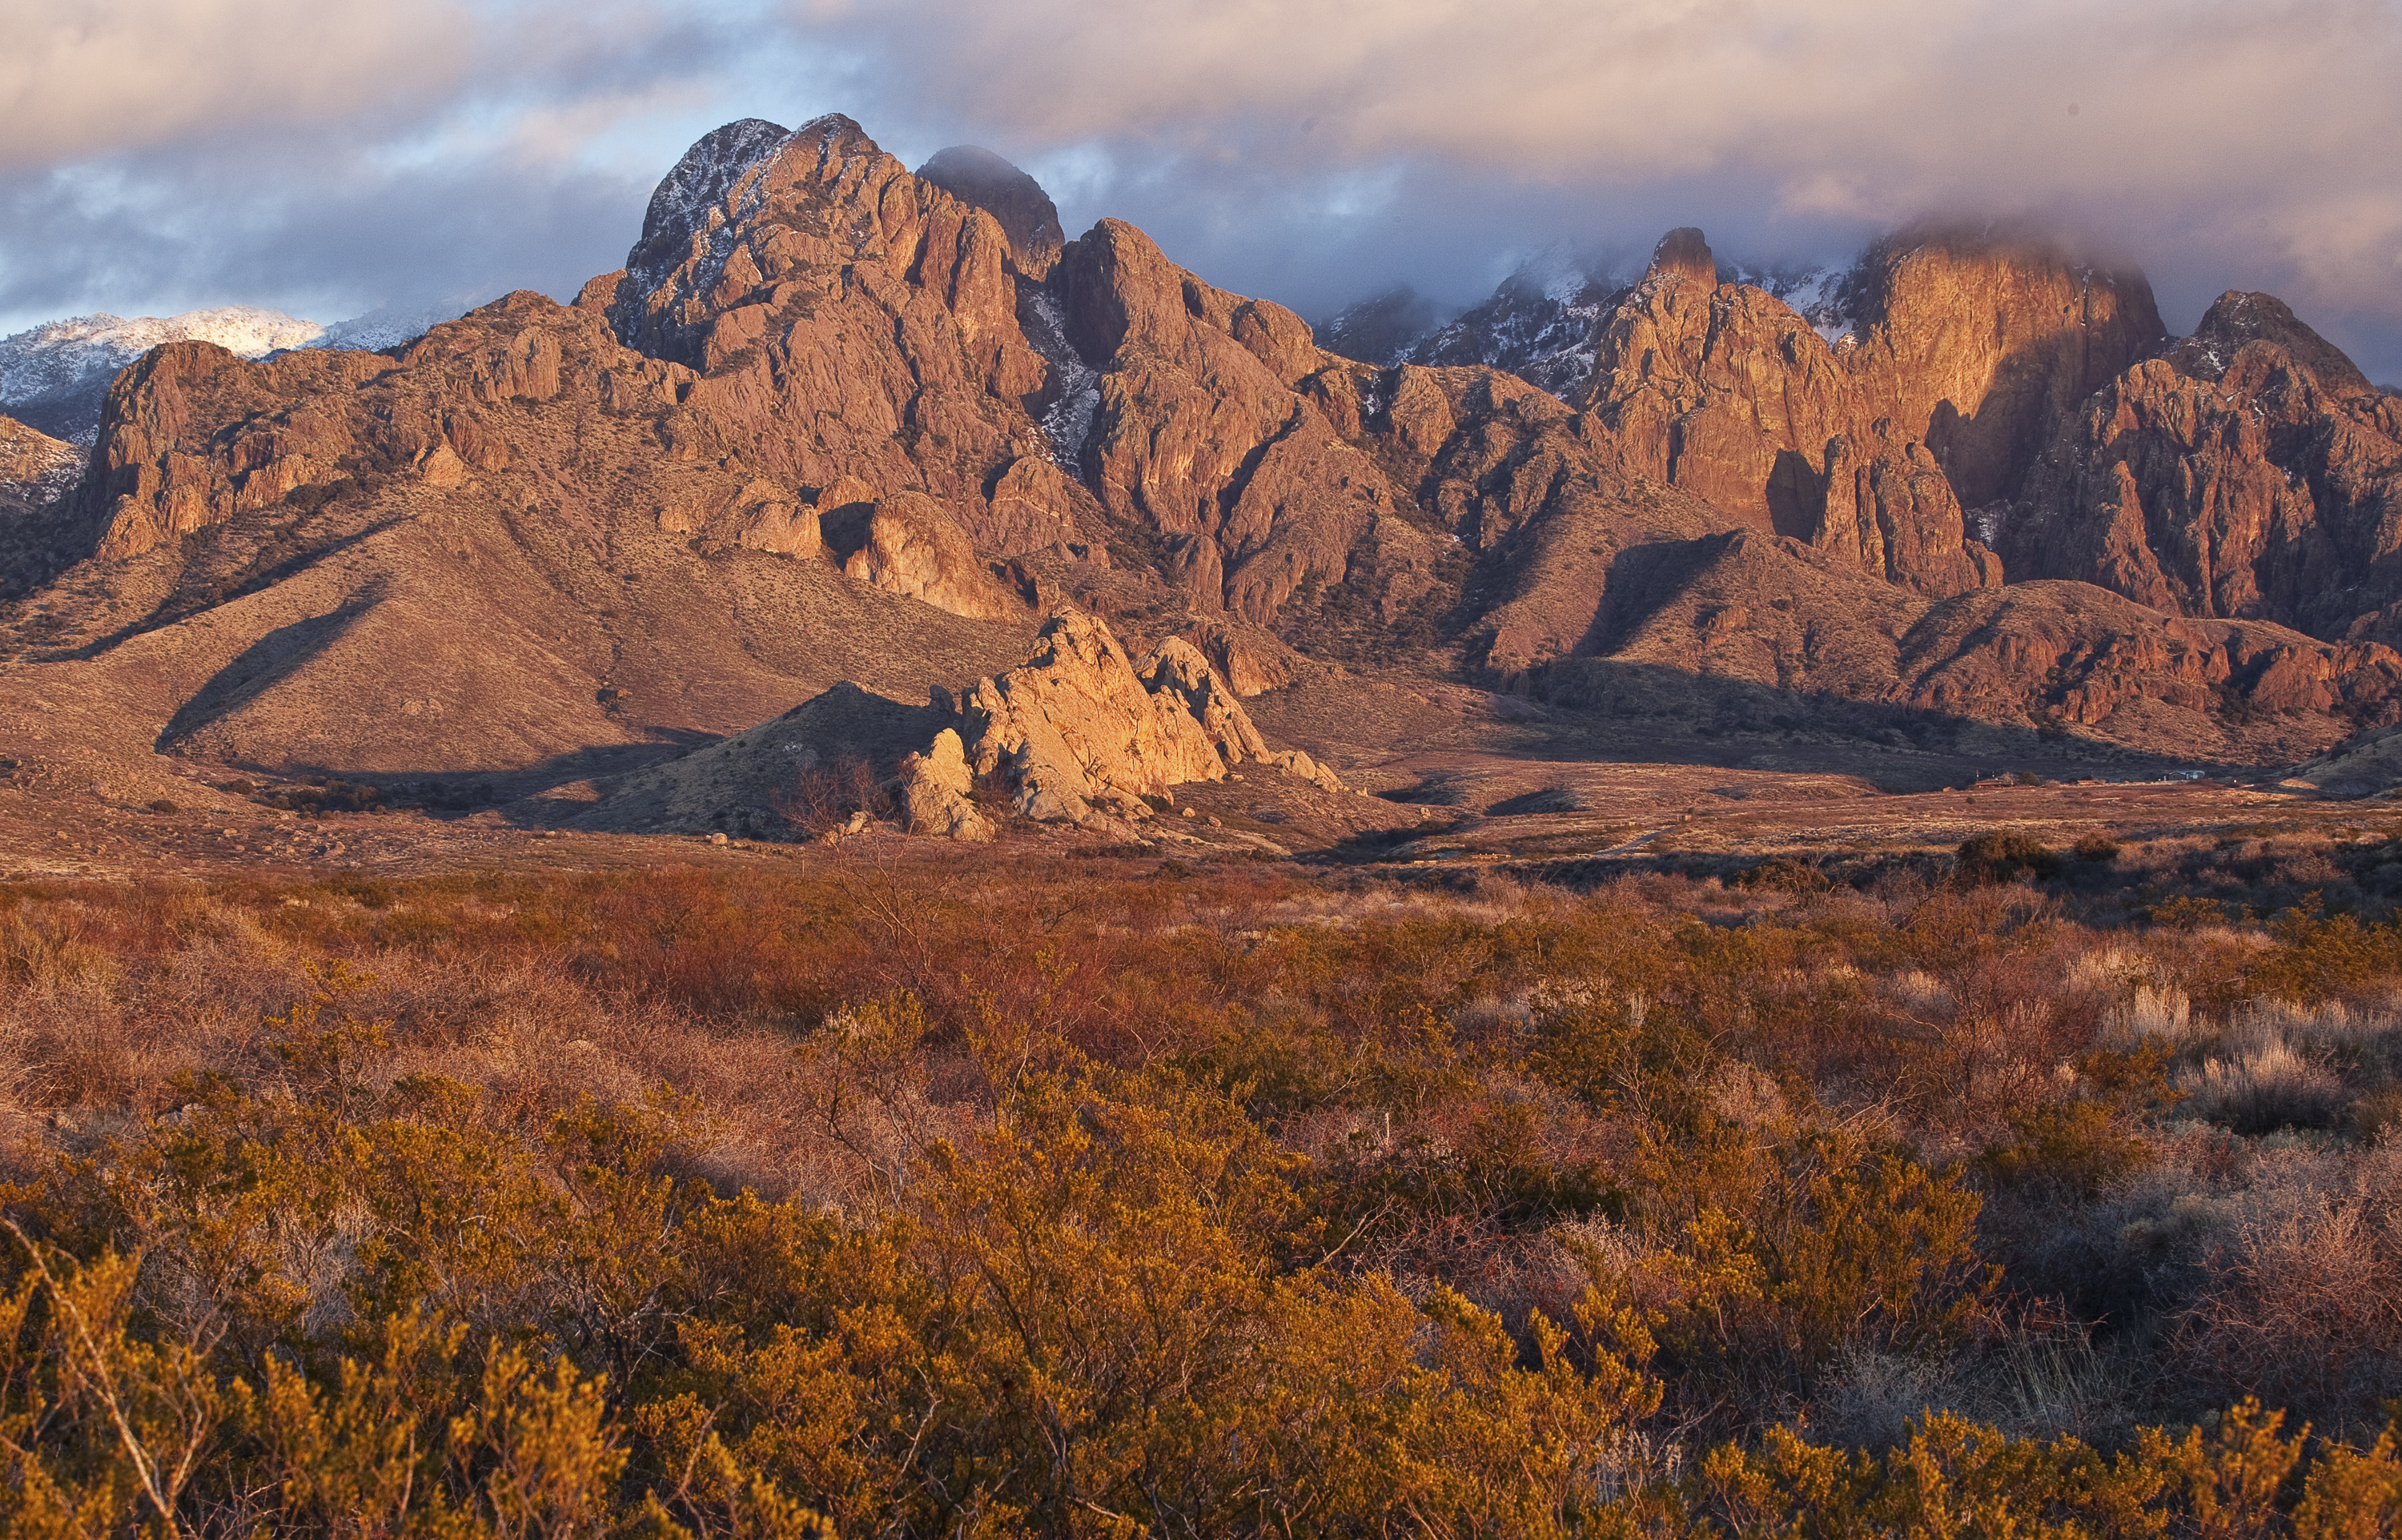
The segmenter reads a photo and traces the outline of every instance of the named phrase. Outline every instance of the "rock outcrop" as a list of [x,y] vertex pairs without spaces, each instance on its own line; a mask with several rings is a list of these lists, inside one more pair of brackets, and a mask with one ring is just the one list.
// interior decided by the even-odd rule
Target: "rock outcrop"
[[1891,583],[1936,598],[2003,584],[2003,563],[1989,548],[1967,536],[1964,516],[1950,481],[1931,452],[1921,443],[1894,441],[1889,422],[1882,419],[1871,428],[1871,440],[1856,447],[1848,436],[1831,441],[1828,447],[1823,509],[1809,538],[1815,547],[1851,561]]
[[998,620],[1020,618],[1025,614],[1025,602],[1003,587],[987,570],[969,538],[939,505],[922,494],[904,491],[877,502],[868,521],[865,543],[844,563],[845,574],[890,592],[919,599],[947,612],[976,619]]
[[[1170,638],[1139,667],[1136,676],[1156,702],[1173,707],[1177,702],[1198,725],[1204,741],[1215,750],[1223,765],[1230,766],[1249,759],[1268,760],[1272,752],[1211,661],[1197,647],[1180,638]],[[1224,771],[1204,760],[1201,766],[1205,773],[1183,779],[1215,779]]]
[[957,729],[946,727],[937,734],[929,749],[922,753],[913,752],[904,759],[899,778],[899,792],[906,832],[972,842],[989,841],[993,836],[993,827],[970,800],[974,778]]
[[1035,653],[1016,668],[978,682],[963,701],[963,740],[975,773],[1008,788],[1019,814],[1039,820],[1089,821],[1097,814],[1136,820],[1152,816],[1142,798],[1161,796],[1177,784],[1222,778],[1233,765],[1266,748],[1241,708],[1190,643],[1171,640],[1139,672],[1102,621],[1068,611],[1045,623]]
[[1299,677],[1301,659],[1265,629],[1211,618],[1194,627],[1191,639],[1230,690],[1238,697],[1251,697],[1289,685]]

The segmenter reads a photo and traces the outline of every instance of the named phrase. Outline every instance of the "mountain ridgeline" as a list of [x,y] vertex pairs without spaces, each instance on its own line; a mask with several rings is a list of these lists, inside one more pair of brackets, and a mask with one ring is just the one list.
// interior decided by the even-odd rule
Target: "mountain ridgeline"
[[1904,720],[1989,722],[2073,744],[2246,764],[2287,763],[2401,716],[2402,407],[2270,296],[2229,293],[2188,338],[2169,337],[2142,276],[2087,266],[2035,241],[1937,227],[1898,233],[1869,250],[1834,293],[1727,280],[1700,230],[1671,231],[1636,282],[1537,295],[1405,348],[1429,320],[1402,296],[1332,332],[1376,359],[1331,351],[1292,310],[1216,288],[1116,219],[1068,240],[1040,186],[988,151],[948,149],[913,174],[845,117],[792,130],[747,119],[706,135],[661,182],[623,270],[594,279],[572,306],[517,293],[384,353],[299,351],[252,363],[205,342],[158,347],[115,380],[79,488],[20,500],[0,729],[79,752],[393,773],[477,767],[593,776],[619,751],[747,727],[845,678],[916,698],[1007,669],[1060,604],[1105,615],[1135,643],[1189,636],[1245,694],[1309,667],[1465,678],[1574,710],[1802,721],[1833,702]]

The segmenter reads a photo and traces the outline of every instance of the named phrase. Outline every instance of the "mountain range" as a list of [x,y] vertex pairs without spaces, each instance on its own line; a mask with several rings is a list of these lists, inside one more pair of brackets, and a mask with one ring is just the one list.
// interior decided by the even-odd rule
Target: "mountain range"
[[628,776],[765,724],[846,680],[903,705],[955,700],[1024,659],[1049,613],[1101,616],[1133,652],[1188,639],[1266,730],[1369,786],[1407,747],[1390,702],[1474,698],[1489,748],[1540,759],[1548,722],[1641,748],[1664,733],[1737,758],[1851,753],[1890,778],[1940,780],[1966,757],[2277,769],[2402,719],[2402,406],[2271,296],[2229,292],[2185,338],[2166,333],[2147,282],[2018,234],[1933,226],[1894,232],[1838,275],[1724,269],[1698,229],[1669,231],[1640,273],[1518,282],[1447,322],[1401,294],[1313,329],[1286,307],[1219,289],[1114,219],[1068,240],[1042,188],[988,151],[950,149],[913,173],[840,116],[793,130],[748,119],[705,135],[660,183],[621,270],[594,278],[571,305],[518,292],[379,352],[307,347],[254,359],[209,339],[151,345],[106,385],[88,455],[13,429],[1,548],[0,737],[21,779],[136,799],[193,762],[281,775],[489,776],[572,817],[605,821]]

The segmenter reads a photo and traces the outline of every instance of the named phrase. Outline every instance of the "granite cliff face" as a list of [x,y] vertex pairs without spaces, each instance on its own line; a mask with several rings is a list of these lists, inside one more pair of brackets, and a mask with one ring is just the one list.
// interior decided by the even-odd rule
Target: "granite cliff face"
[[2373,389],[2352,364],[2268,296],[2231,293],[2219,298],[2191,338],[2109,381],[2059,433],[2021,502],[2004,515],[2000,539],[2012,562],[2031,574],[2082,579],[2174,614],[2269,619],[2326,638],[2395,635],[2392,615],[2402,598],[2402,402]]
[[2016,492],[2043,446],[2092,392],[2163,339],[2148,290],[2140,278],[2098,274],[2044,252],[1927,232],[1874,248],[1844,284],[1852,331],[1831,347],[1813,322],[1759,286],[1721,282],[1699,230],[1666,237],[1643,282],[1616,303],[1595,330],[1595,368],[1580,403],[1609,425],[1637,474],[1693,491],[1759,528],[1804,541],[1901,585],[1939,598],[2000,583],[2006,566],[1967,533],[1964,513]]
[[[1408,501],[1377,461],[1327,417],[1324,392],[1309,388],[1320,372],[1342,363],[1318,350],[1308,326],[1284,307],[1220,291],[1168,263],[1154,244],[1133,227],[1106,219],[1071,246],[1054,276],[1070,344],[1097,372],[1091,418],[1073,451],[1076,465],[1111,519],[1150,531],[1165,544],[1168,577],[1199,607],[1262,621],[1275,615],[1299,588],[1344,582],[1355,562],[1387,575],[1374,602],[1389,609],[1413,598],[1434,554],[1425,532],[1400,513]],[[1338,394],[1356,416],[1356,400],[1346,389]]]

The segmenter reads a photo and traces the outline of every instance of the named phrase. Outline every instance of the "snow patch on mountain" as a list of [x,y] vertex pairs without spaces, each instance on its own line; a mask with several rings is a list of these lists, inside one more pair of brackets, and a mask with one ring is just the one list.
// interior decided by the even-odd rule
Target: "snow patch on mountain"
[[437,300],[414,304],[389,304],[352,318],[327,325],[320,337],[300,346],[304,348],[382,351],[415,340],[436,325],[456,319],[496,295],[486,293],[463,293]]
[[1056,298],[1047,292],[1028,285],[1019,307],[1021,328],[1031,347],[1052,365],[1059,387],[1059,396],[1040,422],[1049,443],[1053,461],[1070,477],[1084,481],[1083,450],[1099,405],[1098,372],[1087,364],[1067,338],[1064,314]]
[[[1353,305],[1320,325],[1319,340],[1332,351],[1368,363],[1484,366],[1503,370],[1567,401],[1589,382],[1595,364],[1594,330],[1640,277],[1640,271],[1601,259],[1552,252],[1529,260],[1503,281],[1489,299],[1446,321],[1437,321],[1431,305],[1405,288]],[[1759,286],[1798,311],[1831,346],[1840,347],[1854,337],[1843,267],[1800,266],[1751,267],[1721,263],[1720,281]]]
[[1844,291],[1848,267],[1803,267],[1749,268],[1737,266],[1722,274],[1722,281],[1732,281],[1761,288],[1800,314],[1832,348],[1856,338],[1855,318],[1849,313]]
[[260,308],[231,306],[191,310],[175,316],[122,318],[104,312],[48,323],[0,340],[0,404],[19,403],[71,384],[94,372],[115,373],[150,349],[170,342],[195,340],[215,343],[243,357],[257,357],[275,351],[304,346],[325,334],[324,324]]
[[1594,328],[1629,284],[1608,266],[1553,254],[1527,263],[1501,283],[1490,299],[1435,329],[1402,351],[1401,361],[1429,365],[1484,365],[1504,370],[1567,400],[1588,381],[1594,366]]

